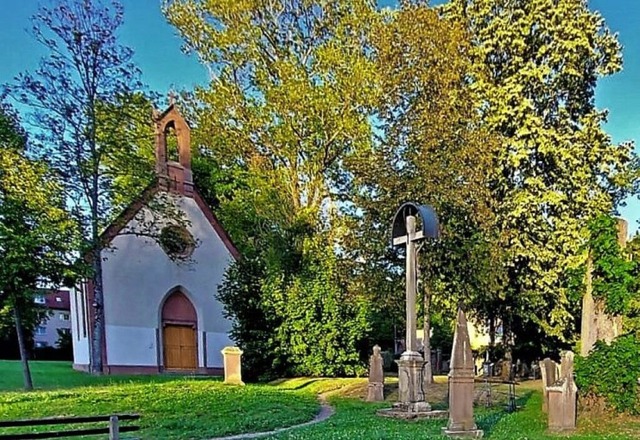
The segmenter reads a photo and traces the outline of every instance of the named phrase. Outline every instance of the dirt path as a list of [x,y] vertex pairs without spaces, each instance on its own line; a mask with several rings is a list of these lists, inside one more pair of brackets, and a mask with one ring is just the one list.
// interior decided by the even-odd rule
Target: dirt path
[[280,428],[274,430],[254,433],[248,433],[210,439],[211,440],[239,440],[260,438],[281,433],[292,430],[316,424],[326,420],[334,414],[335,410],[327,401],[327,396],[330,392],[319,394],[318,398],[321,406],[317,415],[310,421],[288,427]]

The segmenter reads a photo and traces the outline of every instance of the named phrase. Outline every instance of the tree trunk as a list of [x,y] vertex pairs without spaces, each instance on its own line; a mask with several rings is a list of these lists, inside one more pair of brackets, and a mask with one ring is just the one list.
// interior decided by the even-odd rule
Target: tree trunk
[[425,387],[433,383],[433,368],[431,362],[430,326],[430,310],[432,294],[428,280],[423,280],[424,290],[424,332],[423,339],[424,355],[426,363],[424,370],[424,375],[423,382]]
[[489,355],[487,360],[491,361],[494,360],[495,354],[495,338],[496,336],[495,317],[492,313],[489,320],[489,346],[488,353]]
[[93,275],[92,279],[93,285],[93,326],[91,338],[91,349],[90,372],[95,375],[101,375],[103,372],[103,350],[104,328],[104,299],[102,281],[102,267],[101,252],[98,246],[92,253],[92,263]]
[[508,316],[503,319],[503,343],[504,349],[503,370],[501,375],[503,379],[511,379],[511,367],[513,362],[512,360],[513,338],[512,327],[512,323]]
[[100,215],[100,161],[96,141],[95,90],[89,90],[90,130],[90,150],[93,166],[89,188],[89,194],[91,213],[90,222],[92,269],[93,295],[93,328],[91,340],[90,372],[95,375],[103,375],[104,339],[105,326],[104,317],[104,306],[102,261],[99,219]]
[[14,319],[20,354],[23,374],[24,386],[25,390],[29,391],[33,390],[33,384],[28,359],[28,355],[24,333],[19,308],[14,301]]

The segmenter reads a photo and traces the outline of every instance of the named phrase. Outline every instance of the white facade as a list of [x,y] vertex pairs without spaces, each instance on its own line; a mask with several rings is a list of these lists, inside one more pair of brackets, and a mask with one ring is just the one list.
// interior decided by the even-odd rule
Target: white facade
[[[178,289],[190,300],[197,314],[197,363],[199,369],[223,368],[221,349],[228,345],[233,345],[228,335],[231,325],[223,316],[223,307],[216,299],[217,289],[229,264],[234,259],[227,245],[209,220],[194,198],[178,195],[179,205],[188,221],[185,226],[198,243],[188,262],[173,262],[158,243],[151,239],[134,235],[118,235],[112,241],[111,248],[102,251],[105,324],[106,363],[110,368],[127,367],[147,371],[157,367],[160,372],[163,366],[162,319],[162,306],[168,294]],[[79,368],[89,364],[89,353],[87,304],[82,292],[75,291],[71,303],[73,320],[74,364]]]

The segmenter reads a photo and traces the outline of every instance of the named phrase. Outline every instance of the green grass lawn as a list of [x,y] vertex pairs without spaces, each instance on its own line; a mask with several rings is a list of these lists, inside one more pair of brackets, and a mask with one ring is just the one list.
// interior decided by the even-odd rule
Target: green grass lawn
[[[142,415],[140,423],[143,428],[135,437],[145,439],[202,439],[246,432],[262,431],[309,421],[318,412],[317,394],[326,392],[337,414],[320,424],[287,432],[269,438],[276,439],[446,439],[439,433],[447,421],[435,420],[411,422],[381,418],[375,414],[377,409],[390,406],[396,396],[396,379],[388,380],[386,402],[374,404],[363,402],[366,391],[366,379],[289,379],[266,384],[241,387],[225,386],[219,379],[166,376],[111,376],[95,377],[72,371],[68,363],[48,362],[33,362],[35,392],[20,392],[21,380],[19,364],[0,360],[0,419],[33,418],[47,416],[78,415],[101,415],[119,412],[136,412]],[[538,381],[518,386],[520,411],[508,414],[499,407],[491,409],[476,407],[476,420],[485,433],[484,438],[498,440],[526,440],[561,439],[566,437],[546,434],[546,417],[541,411],[541,395]],[[578,432],[566,438],[581,440],[601,439],[618,440],[640,438],[640,420],[636,418],[584,414],[580,416]],[[429,400],[434,407],[443,407],[446,378],[442,377],[429,391]]]
[[[371,440],[394,440],[425,439],[444,440],[448,438],[441,435],[441,428],[446,425],[446,420],[403,421],[383,418],[376,415],[376,409],[389,407],[395,396],[391,395],[386,402],[373,404],[364,402],[360,397],[367,394],[365,385],[345,388],[328,399],[336,409],[336,414],[324,423],[264,438],[283,440],[303,439],[314,440],[326,439]],[[490,409],[482,407],[475,407],[476,420],[479,428],[484,430],[484,438],[495,440],[556,440],[561,439],[590,440],[627,440],[640,438],[640,420],[627,417],[619,419],[606,417],[587,423],[587,427],[579,427],[577,432],[569,436],[546,434],[546,415],[541,412],[542,394],[538,390],[540,381],[521,385],[517,392],[520,409],[513,413],[506,413],[501,405]],[[433,407],[442,407],[446,385],[446,378],[440,377],[439,384],[433,387],[441,389],[431,393],[430,400]],[[580,420],[580,425],[585,425],[586,420]]]
[[[118,376],[93,377],[72,370],[69,363],[45,362],[33,362],[34,384],[38,390],[27,393],[20,391],[21,379],[19,367],[15,362],[0,361],[0,419],[38,418],[52,416],[89,415],[106,415],[116,413],[140,413],[142,430],[135,436],[145,439],[201,439],[237,433],[267,430],[308,421],[317,413],[319,406],[314,392],[281,389],[274,386],[249,385],[242,387],[224,385],[218,378],[189,378],[166,376]],[[12,433],[8,429],[0,433]]]

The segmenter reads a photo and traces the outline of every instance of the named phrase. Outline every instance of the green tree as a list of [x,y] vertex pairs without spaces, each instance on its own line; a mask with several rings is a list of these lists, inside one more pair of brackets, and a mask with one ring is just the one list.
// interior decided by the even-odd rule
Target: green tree
[[496,152],[490,178],[500,245],[506,253],[507,286],[503,300],[503,322],[508,342],[516,328],[527,328],[531,323],[543,334],[567,341],[575,334],[576,303],[571,301],[567,288],[567,274],[586,261],[586,252],[580,250],[588,237],[587,223],[601,214],[612,212],[629,192],[637,178],[637,161],[631,144],[613,145],[602,127],[606,114],[595,109],[594,94],[597,78],[616,73],[622,64],[620,46],[598,13],[590,11],[585,0],[454,0],[445,7],[449,15],[461,21],[472,36],[477,63],[485,68],[487,74],[476,78],[472,84],[482,96],[483,121],[489,129],[501,135],[501,146]]
[[18,116],[14,109],[4,103],[0,103],[0,145],[4,149],[9,149],[19,151],[24,149],[27,141],[27,136],[23,128],[21,127]]
[[3,109],[0,113],[0,132],[13,135],[2,137],[0,147],[0,260],[0,309],[12,313],[22,361],[25,390],[31,390],[33,386],[28,361],[28,353],[25,330],[30,330],[43,318],[33,301],[39,284],[60,284],[70,273],[69,255],[76,238],[74,224],[66,212],[62,187],[43,162],[27,159],[24,150],[24,137],[16,119]]
[[[142,84],[139,79],[139,71],[132,62],[132,50],[118,43],[118,31],[123,22],[123,8],[116,0],[63,0],[41,8],[34,18],[33,36],[48,52],[34,72],[21,74],[9,89],[10,96],[31,108],[31,122],[38,127],[34,137],[33,153],[44,158],[62,177],[67,202],[85,239],[77,251],[82,255],[88,255],[89,267],[86,271],[93,284],[91,348],[90,361],[92,374],[101,374],[104,325],[101,244],[100,234],[127,201],[131,199],[134,187],[148,181],[151,173],[147,166],[148,153],[130,147],[134,145],[144,149],[133,134],[139,134],[140,121],[132,117],[133,110],[148,107],[148,100],[141,95]],[[151,118],[149,112],[143,117]],[[138,119],[141,113],[134,113]]]
[[106,213],[105,223],[111,222],[115,217],[140,195],[143,189],[155,182],[155,134],[151,119],[154,109],[151,97],[141,92],[118,94],[113,101],[98,101],[96,107],[96,141],[103,151],[104,179],[110,184],[103,189],[111,205]]
[[[253,346],[255,356],[271,356],[262,368],[271,367],[271,372],[292,371],[320,374],[317,365],[340,362],[330,374],[355,370],[357,347],[351,343],[366,336],[364,326],[357,325],[361,304],[358,297],[343,282],[322,291],[326,268],[337,278],[342,266],[338,253],[342,238],[342,220],[334,207],[347,177],[341,165],[345,157],[359,146],[371,142],[371,128],[368,120],[377,92],[376,70],[365,43],[372,25],[378,18],[373,2],[366,0],[347,2],[335,0],[319,3],[305,0],[259,1],[211,1],[178,0],[166,2],[167,17],[185,39],[187,48],[196,52],[210,71],[213,79],[207,87],[197,88],[193,94],[194,138],[200,140],[201,158],[213,157],[217,163],[212,167],[202,167],[201,177],[226,182],[227,188],[209,196],[219,204],[220,216],[247,260],[229,272],[221,296],[229,314],[235,318],[234,334],[245,350]],[[291,319],[287,316],[289,303],[304,307],[309,306],[315,296],[316,316],[327,320],[326,325],[336,330],[322,334],[322,342],[306,337],[305,316]],[[260,349],[239,336],[261,333],[264,337]],[[238,303],[247,304],[256,314],[251,316],[231,306]],[[255,275],[243,277],[240,266],[254,264],[248,272]],[[334,303],[318,301],[324,294],[336,298]],[[313,354],[313,364],[305,363],[303,353]],[[323,342],[337,350],[318,350]],[[239,296],[252,292],[246,303]],[[324,245],[313,245],[319,239]]]
[[626,251],[621,248],[618,237],[617,219],[609,215],[600,215],[591,221],[588,226],[590,235],[587,244],[592,262],[591,278],[592,282],[592,292],[595,300],[600,300],[604,302],[606,313],[612,315],[628,315],[633,302],[638,293],[637,263]]
[[[391,12],[375,30],[373,44],[382,89],[375,119],[379,141],[358,150],[346,163],[353,176],[354,240],[350,247],[362,278],[376,281],[376,285],[388,285],[377,291],[387,297],[404,298],[401,292],[403,268],[397,254],[389,249],[389,223],[400,202],[409,200],[433,206],[442,222],[443,236],[438,243],[424,243],[419,258],[424,317],[425,351],[430,351],[429,332],[432,307],[456,309],[460,300],[469,306],[496,291],[499,266],[491,252],[493,209],[487,178],[498,143],[477,117],[481,101],[469,83],[484,72],[473,67],[469,37],[461,25],[440,16],[424,2],[403,2],[399,10]],[[385,308],[387,301],[375,301]]]

